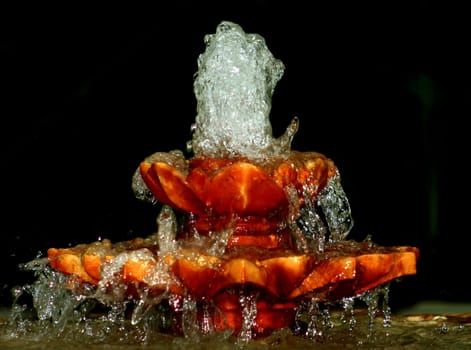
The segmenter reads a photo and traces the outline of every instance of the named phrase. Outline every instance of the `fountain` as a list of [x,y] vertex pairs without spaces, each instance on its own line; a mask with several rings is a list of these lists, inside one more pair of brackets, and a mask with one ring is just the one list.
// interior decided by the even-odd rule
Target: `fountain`
[[47,258],[32,261],[26,267],[39,273],[38,281],[30,287],[39,320],[52,319],[61,330],[71,318],[82,322],[93,315],[97,306],[113,320],[120,317],[128,319],[133,326],[152,319],[159,332],[192,338],[202,334],[228,334],[242,341],[267,338],[281,329],[315,339],[322,335],[322,330],[333,326],[330,308],[340,307],[344,321],[354,328],[354,302],[359,299],[366,303],[371,326],[378,314],[382,314],[386,326],[390,325],[390,314],[387,301],[390,282],[403,276],[415,274],[419,250],[413,246],[385,247],[375,244],[369,236],[360,242],[346,239],[353,225],[349,203],[341,184],[339,171],[333,161],[320,153],[291,150],[291,143],[298,129],[299,120],[295,117],[281,137],[273,138],[269,116],[273,91],[284,71],[284,64],[272,56],[261,35],[245,33],[239,25],[225,21],[219,24],[216,33],[205,37],[206,51],[199,56],[194,88],[197,101],[197,115],[188,146],[189,158],[180,150],[154,153],[140,163],[132,180],[132,188],[138,199],[158,203],[161,209],[157,216],[157,232],[147,237],[114,243],[106,239],[69,248],[49,248]]

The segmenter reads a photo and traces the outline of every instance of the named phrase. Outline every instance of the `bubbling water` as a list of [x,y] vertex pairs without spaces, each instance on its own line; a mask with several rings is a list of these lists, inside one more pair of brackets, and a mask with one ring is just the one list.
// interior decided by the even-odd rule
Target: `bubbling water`
[[232,22],[224,21],[217,28],[216,33],[205,37],[206,51],[198,57],[198,69],[194,83],[194,90],[197,101],[197,111],[196,122],[192,128],[194,132],[192,141],[188,143],[189,149],[193,151],[196,157],[203,156],[229,158],[243,156],[253,159],[261,158],[271,155],[285,154],[289,149],[292,138],[297,129],[297,120],[289,127],[286,134],[277,140],[273,138],[269,115],[271,108],[271,99],[276,85],[284,73],[284,64],[279,60],[274,58],[262,37],[256,34],[246,34],[240,26]]

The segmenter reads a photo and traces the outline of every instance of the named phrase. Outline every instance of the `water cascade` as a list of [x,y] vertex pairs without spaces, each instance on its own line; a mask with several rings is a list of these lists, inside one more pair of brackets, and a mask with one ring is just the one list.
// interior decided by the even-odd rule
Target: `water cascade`
[[282,329],[315,340],[322,338],[333,327],[332,310],[340,310],[342,322],[352,330],[356,324],[354,303],[360,300],[366,304],[372,328],[378,314],[382,315],[385,327],[389,326],[390,312],[387,303],[390,282],[402,276],[415,274],[419,251],[413,247],[384,247],[377,245],[369,238],[359,242],[346,239],[353,225],[349,203],[341,184],[339,171],[332,160],[319,153],[291,150],[291,143],[298,129],[299,120],[295,117],[281,137],[273,138],[269,116],[273,92],[284,71],[284,64],[272,55],[261,36],[245,33],[239,25],[226,21],[219,24],[215,34],[205,36],[206,51],[198,57],[198,70],[194,82],[197,111],[192,137],[187,146],[190,156],[179,150],[154,153],[140,163],[132,180],[132,188],[138,199],[147,201],[159,208],[156,232],[147,237],[124,242],[99,241],[68,248],[50,248],[47,256],[24,266],[37,273],[37,281],[17,294],[32,293],[39,320],[52,320],[52,328],[61,333],[67,320],[81,324],[80,333],[87,334],[87,320],[100,319],[107,324],[102,333],[116,332],[124,339],[130,335],[121,334],[120,323],[130,322],[134,338],[147,341],[156,334],[175,334],[194,339],[204,335],[234,337],[242,342],[267,337]]

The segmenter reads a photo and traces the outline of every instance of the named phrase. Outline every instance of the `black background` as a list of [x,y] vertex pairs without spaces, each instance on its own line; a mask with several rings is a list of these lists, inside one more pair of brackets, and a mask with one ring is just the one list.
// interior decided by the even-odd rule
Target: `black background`
[[274,136],[279,136],[294,116],[300,117],[300,129],[293,142],[293,149],[322,152],[334,160],[341,171],[343,186],[349,198],[355,222],[350,238],[360,240],[369,235],[381,245],[409,245],[421,248],[417,274],[393,284],[390,297],[394,307],[404,307],[422,299],[471,301],[471,296],[464,282],[468,279],[469,231],[467,124],[470,113],[470,63],[466,51],[469,41],[466,11],[444,2],[419,1],[321,5],[302,1],[257,1],[176,2],[145,7],[114,4],[106,9],[90,6],[4,8],[0,13],[2,30],[0,45],[1,131],[0,141],[1,193],[0,296],[3,305],[11,303],[10,288],[29,279],[17,266],[45,253],[48,247],[63,247],[108,238],[115,242],[154,232],[157,209],[134,198],[131,188],[131,176],[141,160],[155,151],[184,150],[197,109],[193,91],[193,75],[197,70],[197,58],[204,50],[204,34],[212,34],[223,19],[238,23],[247,32],[263,35],[271,52],[285,64],[285,73],[275,89],[271,114]]

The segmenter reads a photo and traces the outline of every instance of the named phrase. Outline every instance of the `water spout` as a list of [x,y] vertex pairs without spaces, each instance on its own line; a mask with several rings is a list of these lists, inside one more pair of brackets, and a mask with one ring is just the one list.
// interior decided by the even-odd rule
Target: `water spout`
[[246,34],[240,26],[232,22],[224,21],[217,28],[216,33],[205,36],[206,51],[198,57],[198,71],[195,76],[194,90],[197,101],[197,114],[193,137],[189,144],[196,157],[204,156],[226,158],[245,156],[252,159],[280,154],[288,150],[296,126],[290,128],[291,134],[288,140],[281,139],[282,144],[273,138],[269,116],[272,96],[276,85],[284,73],[284,64],[279,60],[274,58],[262,37],[256,34]]

